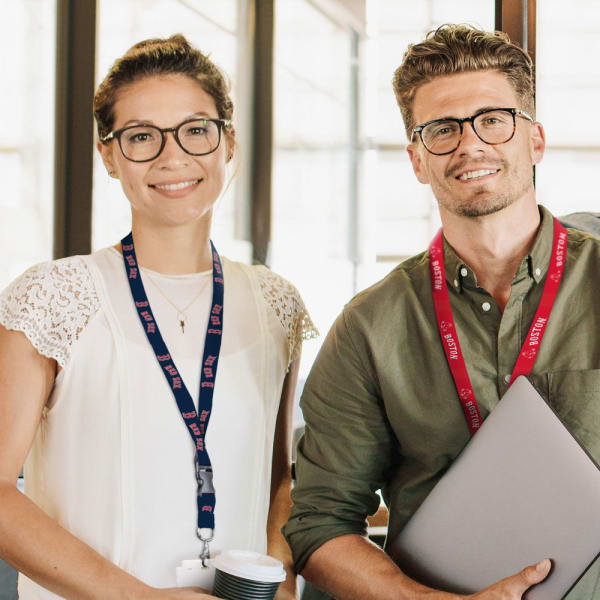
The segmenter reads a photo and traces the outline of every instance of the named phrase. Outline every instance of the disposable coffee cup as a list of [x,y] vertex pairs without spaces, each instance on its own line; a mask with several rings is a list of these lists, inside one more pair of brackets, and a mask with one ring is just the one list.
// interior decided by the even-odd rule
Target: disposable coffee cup
[[278,560],[271,557],[254,552],[233,550],[221,553],[214,559],[215,573],[215,579],[213,595],[219,598],[230,600],[273,600],[280,583],[285,580],[286,576],[282,563]]

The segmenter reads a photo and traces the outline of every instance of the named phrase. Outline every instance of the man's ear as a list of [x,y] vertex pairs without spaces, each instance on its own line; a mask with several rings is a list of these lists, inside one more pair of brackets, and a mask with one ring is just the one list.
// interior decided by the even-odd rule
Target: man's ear
[[422,154],[421,154],[423,150],[421,145],[417,142],[408,144],[406,149],[412,164],[413,170],[419,182],[423,184],[428,184],[430,183],[428,175],[423,163]]
[[236,139],[236,131],[234,125],[230,124],[224,135],[226,146],[226,162],[228,163],[234,158],[235,152],[237,148]]
[[112,177],[118,178],[117,172],[114,163],[111,146],[98,141],[96,147],[102,158],[102,160],[107,170],[108,174]]
[[541,123],[535,121],[531,126],[531,131],[530,142],[532,163],[535,165],[541,162],[544,154],[546,142],[544,129]]

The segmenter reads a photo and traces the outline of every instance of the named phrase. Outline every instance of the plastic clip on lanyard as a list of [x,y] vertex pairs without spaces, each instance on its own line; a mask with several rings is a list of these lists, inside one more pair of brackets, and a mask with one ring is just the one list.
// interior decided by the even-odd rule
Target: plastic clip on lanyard
[[195,473],[197,484],[197,507],[198,511],[197,534],[202,543],[201,557],[204,566],[206,559],[210,558],[209,543],[214,537],[214,522],[215,494],[212,467],[205,445],[205,436],[210,417],[222,336],[224,288],[223,272],[219,256],[211,240],[211,247],[213,262],[213,294],[203,353],[198,410],[196,411],[193,400],[167,348],[151,309],[139,272],[132,234],[130,233],[121,241],[126,274],[139,318],[145,333],[174,396],[183,419],[191,436],[196,450],[195,461]]
[[[471,434],[473,436],[481,425],[482,421],[477,401],[468,374],[458,337],[450,303],[446,280],[443,252],[442,230],[440,230],[430,244],[429,253],[430,272],[434,303],[439,332],[446,356]],[[552,252],[541,300],[514,367],[509,385],[520,375],[529,375],[534,365],[563,274],[568,237],[567,230],[554,218],[554,231]]]

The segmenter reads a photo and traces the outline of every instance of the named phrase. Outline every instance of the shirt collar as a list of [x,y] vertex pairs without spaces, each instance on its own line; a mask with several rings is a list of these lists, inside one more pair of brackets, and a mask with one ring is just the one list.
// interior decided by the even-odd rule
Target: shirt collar
[[[545,277],[549,265],[553,242],[554,220],[553,215],[544,207],[539,205],[541,220],[535,240],[529,253],[523,257],[513,281],[520,280],[527,276],[532,278],[536,283],[540,283]],[[478,287],[475,273],[457,254],[444,237],[443,242],[447,284],[461,293],[464,286],[472,288]]]
[[554,216],[544,207],[539,205],[541,220],[537,235],[531,250],[527,257],[523,259],[519,271],[523,268],[524,261],[529,269],[529,274],[538,284],[544,279],[550,263],[552,249],[554,236]]

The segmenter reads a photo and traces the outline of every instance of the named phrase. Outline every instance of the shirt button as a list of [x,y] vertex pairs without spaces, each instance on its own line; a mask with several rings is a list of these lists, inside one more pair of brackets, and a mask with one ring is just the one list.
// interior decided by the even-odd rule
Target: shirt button
[[482,307],[483,311],[487,312],[490,311],[491,307],[491,304],[488,302],[484,302],[482,305]]
[[468,273],[468,272],[467,268],[463,267],[462,267],[460,271],[460,273],[463,277],[467,277]]
[[536,268],[535,271],[535,275],[539,277],[541,274],[541,270],[540,268]]
[[504,376],[504,380],[507,384],[509,383],[511,379],[511,375],[509,374],[508,374]]

